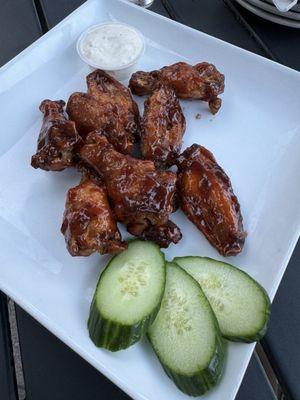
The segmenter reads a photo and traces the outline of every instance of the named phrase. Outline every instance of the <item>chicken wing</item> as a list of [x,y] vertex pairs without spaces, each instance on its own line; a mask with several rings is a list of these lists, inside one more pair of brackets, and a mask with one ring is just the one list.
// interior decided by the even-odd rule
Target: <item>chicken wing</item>
[[87,136],[84,146],[80,149],[79,154],[82,160],[97,171],[104,181],[107,188],[108,195],[113,206],[113,211],[118,221],[125,223],[129,232],[144,239],[150,238],[155,241],[162,247],[167,247],[171,242],[176,243],[181,239],[181,234],[179,228],[174,224],[170,223],[169,219],[169,214],[173,212],[175,207],[176,185],[177,178],[175,173],[171,172],[162,172],[156,171],[153,161],[139,160],[128,155],[124,155],[116,151],[105,137],[93,132]]
[[154,161],[157,166],[170,166],[174,164],[180,152],[183,137],[185,130],[185,119],[178,99],[173,89],[162,84],[160,87],[154,90],[152,94],[145,102],[144,114],[142,123],[141,150],[143,158]]
[[109,205],[104,187],[99,185],[88,179],[84,179],[79,185],[69,190],[67,196],[66,204],[61,232],[64,234],[68,250],[72,256],[88,256],[96,251],[102,254],[122,251],[127,248],[126,242],[121,242],[121,236]]
[[140,118],[138,108],[131,95],[130,90],[102,70],[96,70],[87,76],[88,93],[82,93],[76,92],[70,96],[67,106],[67,111],[71,119],[75,121],[78,131],[84,139],[89,132],[95,130],[101,130],[107,137],[117,150],[125,154],[130,154],[133,150],[134,141],[140,136]]
[[110,126],[111,122],[111,115],[113,111],[113,107],[109,105],[105,105],[99,104],[99,102],[90,95],[86,93],[76,92],[70,96],[67,105],[67,112],[70,118],[76,123],[76,127],[81,137],[84,139],[87,135],[89,133],[97,128],[105,129]]
[[153,225],[149,224],[145,227],[144,223],[141,224],[134,222],[127,225],[127,229],[129,233],[142,239],[152,241],[158,244],[161,248],[166,248],[172,243],[178,243],[182,236],[180,229],[176,224],[169,220],[162,225]]
[[178,63],[150,72],[139,71],[133,74],[130,80],[129,86],[132,92],[137,95],[144,95],[152,93],[161,84],[168,85],[172,87],[179,98],[186,99],[197,99],[209,102],[210,109],[213,114],[217,113],[221,105],[221,99],[217,96],[224,92],[224,75],[218,71],[214,65],[204,62],[192,66],[184,62],[178,62]]
[[40,111],[44,113],[44,116],[42,125],[38,140],[37,150],[36,154],[32,156],[31,163],[32,167],[50,171],[60,171],[72,165],[73,165],[73,150],[75,145],[80,141],[80,137],[77,132],[74,122],[67,119],[64,113],[64,101],[60,100],[58,101],[44,100],[39,107]]
[[239,202],[233,192],[230,180],[223,170],[217,163],[212,153],[200,145],[194,144],[183,152],[178,161],[179,174],[178,181],[179,192],[181,197],[181,207],[187,216],[202,232],[213,246],[224,256],[232,256],[237,254],[242,251],[246,235],[243,226]]

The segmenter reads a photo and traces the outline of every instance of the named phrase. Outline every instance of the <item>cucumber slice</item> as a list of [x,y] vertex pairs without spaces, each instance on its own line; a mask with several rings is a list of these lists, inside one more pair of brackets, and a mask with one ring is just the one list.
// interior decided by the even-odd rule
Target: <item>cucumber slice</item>
[[90,337],[96,346],[105,348],[111,351],[116,351],[127,348],[141,339],[145,334],[157,315],[164,291],[166,275],[164,254],[160,250],[159,246],[151,242],[135,240],[130,242],[127,250],[113,257],[101,274],[91,306],[88,324]]
[[167,278],[165,291],[160,310],[148,333],[148,337],[165,371],[180,390],[189,395],[196,396],[203,394],[217,383],[223,370],[224,362],[224,343],[219,330],[218,324],[210,305],[199,285],[195,280],[176,264],[167,262]]
[[183,268],[199,283],[211,304],[219,323],[220,328],[223,336],[232,341],[252,342],[260,340],[266,332],[268,322],[270,314],[270,300],[265,290],[253,279],[248,274],[229,264],[208,258],[198,257],[180,257],[173,260]]

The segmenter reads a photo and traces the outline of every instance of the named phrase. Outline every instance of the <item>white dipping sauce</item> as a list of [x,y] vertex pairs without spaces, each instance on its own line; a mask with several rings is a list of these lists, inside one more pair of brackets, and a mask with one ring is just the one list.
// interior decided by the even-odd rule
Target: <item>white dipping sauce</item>
[[93,64],[102,67],[103,69],[116,68],[126,65],[134,61],[139,56],[143,49],[143,41],[140,35],[132,27],[117,23],[108,23],[93,28],[85,34],[80,43],[80,50],[83,56]]

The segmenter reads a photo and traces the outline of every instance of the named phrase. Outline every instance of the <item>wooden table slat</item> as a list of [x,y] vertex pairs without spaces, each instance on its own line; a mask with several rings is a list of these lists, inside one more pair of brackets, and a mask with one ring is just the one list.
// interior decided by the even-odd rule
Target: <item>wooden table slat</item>
[[267,334],[262,344],[274,367],[277,371],[283,387],[290,395],[290,399],[300,399],[300,381],[299,377],[300,361],[300,271],[300,240],[291,259],[273,303],[270,322]]
[[15,373],[12,347],[8,314],[7,297],[0,291],[0,398],[4,400],[17,400],[17,387]]
[[[40,36],[41,32],[40,25],[33,2],[30,0],[1,0],[0,5],[0,66],[4,64],[24,49]],[[17,389],[14,365],[8,313],[7,300],[6,296],[0,292],[0,398],[4,400],[17,400]]]
[[[19,334],[27,392],[27,400],[63,400],[67,399],[78,400],[93,400],[98,397],[102,400],[129,400],[129,397],[108,380],[100,373],[48,331],[19,307],[16,308],[19,330]],[[237,396],[235,400],[275,400],[275,397],[268,383],[262,368],[254,355],[252,358]]]
[[129,397],[89,364],[79,356],[19,307],[17,305],[16,310],[21,351],[23,363],[24,376],[26,384],[26,400],[64,400],[68,399],[77,400],[94,400],[98,398],[102,400],[129,400]]
[[264,56],[266,55],[260,45],[250,36],[248,31],[244,27],[236,18],[228,6],[221,0],[163,0],[164,4],[169,11],[172,17],[178,21],[208,34],[248,50]]
[[5,63],[16,55],[29,45],[40,36],[41,32],[40,24],[36,14],[34,3],[30,0],[1,0],[0,7],[0,66]]
[[48,28],[50,29],[58,23],[73,11],[85,2],[85,0],[39,0],[43,10],[45,14],[46,20],[48,24]]
[[154,2],[149,9],[152,11],[162,15],[170,18],[170,15],[166,8],[161,0],[154,0]]
[[237,9],[264,42],[272,51],[279,62],[285,65],[300,71],[300,29],[291,28],[276,24],[261,18],[255,15],[234,2]]
[[251,359],[239,390],[235,400],[276,400],[276,397],[270,385],[267,380],[265,373],[260,363],[256,354],[254,353]]
[[[42,7],[44,11],[49,28],[53,27],[71,12],[77,8],[85,2],[85,0],[71,0],[73,1],[65,0],[40,0]],[[150,8],[150,10],[158,13],[167,17],[170,17],[164,6],[160,0],[155,0],[153,4]]]

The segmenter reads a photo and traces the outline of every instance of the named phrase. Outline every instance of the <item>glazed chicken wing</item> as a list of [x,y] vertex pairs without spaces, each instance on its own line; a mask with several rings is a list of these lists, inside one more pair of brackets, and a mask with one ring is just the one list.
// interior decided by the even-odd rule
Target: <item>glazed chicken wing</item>
[[57,101],[45,100],[40,104],[40,109],[44,116],[42,125],[38,140],[37,150],[36,154],[32,156],[31,163],[32,167],[49,171],[60,171],[72,165],[73,165],[73,150],[75,145],[80,141],[80,137],[77,132],[74,122],[67,119],[64,113],[64,100]]
[[192,66],[184,62],[178,62],[178,63],[150,72],[139,71],[133,74],[129,82],[129,86],[134,94],[139,95],[144,95],[152,93],[161,84],[168,85],[172,87],[179,98],[186,99],[197,99],[209,102],[209,106],[212,113],[215,114],[221,106],[221,99],[217,96],[224,92],[224,75],[218,71],[214,65],[204,62]]
[[238,254],[242,250],[244,243],[246,234],[243,228],[242,217],[239,203],[236,196],[234,195],[230,180],[223,170],[217,163],[212,153],[200,145],[194,144],[183,152],[178,161],[179,175],[179,190],[181,198],[181,207],[187,216],[202,232],[213,246],[224,256],[232,256]]
[[185,131],[185,119],[178,99],[173,89],[162,84],[160,87],[154,90],[152,94],[145,102],[144,114],[142,123],[141,150],[143,158],[154,161],[157,166],[170,166],[174,164],[180,152],[182,142],[182,138]]
[[127,225],[127,230],[133,235],[146,240],[152,241],[158,244],[160,247],[165,248],[169,247],[170,243],[178,243],[182,236],[181,232],[178,226],[170,220],[162,225],[153,225],[149,224],[145,225],[145,221],[140,224],[136,222],[131,223]]
[[83,139],[92,131],[97,127],[101,128],[103,127],[104,129],[110,125],[111,121],[111,114],[113,110],[113,106],[103,105],[99,104],[99,102],[87,93],[75,92],[70,97],[67,104],[67,112],[70,118],[76,123],[76,127],[79,133]]
[[121,242],[121,236],[109,205],[104,187],[98,185],[89,179],[85,179],[77,186],[68,191],[62,227],[60,231],[64,234],[68,250],[72,256],[88,256],[96,251],[102,254],[121,251],[127,248],[126,242]]
[[113,147],[107,140],[105,136],[102,136],[94,131],[87,136],[85,144],[80,150],[79,155],[84,162],[95,169],[104,181],[108,191],[108,195],[113,205],[113,211],[118,221],[125,223],[129,232],[144,239],[151,239],[155,241],[162,247],[166,247],[172,242],[177,243],[181,238],[180,229],[169,221],[169,214],[174,211],[174,205],[176,189],[176,184],[177,176],[172,172],[163,172],[155,171],[154,162],[135,159],[130,156],[119,153]]
[[100,130],[107,136],[109,141],[114,145],[117,150],[125,154],[132,153],[134,142],[140,135],[140,118],[138,108],[132,97],[130,90],[102,70],[96,70],[87,76],[88,93],[75,93],[70,96],[67,106],[67,111],[70,117],[76,124],[78,131],[84,139],[89,132],[96,130]]

